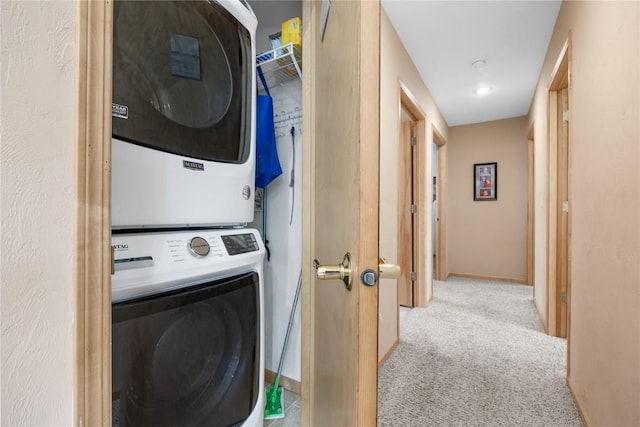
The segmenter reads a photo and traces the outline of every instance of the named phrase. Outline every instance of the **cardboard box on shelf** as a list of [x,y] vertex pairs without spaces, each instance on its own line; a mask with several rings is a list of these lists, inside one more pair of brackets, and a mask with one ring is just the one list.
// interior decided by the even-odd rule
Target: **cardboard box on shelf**
[[301,33],[301,20],[299,17],[295,17],[283,22],[281,25],[282,41],[282,45],[285,45],[292,42],[296,49],[301,49],[302,36]]

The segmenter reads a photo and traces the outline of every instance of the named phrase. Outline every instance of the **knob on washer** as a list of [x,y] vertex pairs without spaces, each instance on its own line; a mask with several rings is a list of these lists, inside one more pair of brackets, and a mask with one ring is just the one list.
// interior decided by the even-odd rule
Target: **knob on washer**
[[198,237],[193,237],[188,243],[188,248],[190,253],[194,256],[199,258],[204,257],[208,255],[210,251],[210,246],[208,242],[204,238]]

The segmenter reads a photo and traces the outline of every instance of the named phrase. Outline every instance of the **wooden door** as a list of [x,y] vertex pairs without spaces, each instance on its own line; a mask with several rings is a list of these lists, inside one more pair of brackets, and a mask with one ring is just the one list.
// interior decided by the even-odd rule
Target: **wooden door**
[[535,252],[534,247],[535,225],[535,175],[534,171],[535,163],[535,153],[534,130],[533,125],[530,130],[527,143],[528,157],[527,202],[527,284],[534,286]]
[[[359,278],[363,270],[378,270],[379,128],[379,60],[380,4],[376,1],[331,1],[323,39],[321,39],[323,6],[330,2],[304,1],[303,6],[303,62],[304,66],[303,93],[303,265],[304,287],[303,297],[302,424],[313,426],[376,426],[377,398],[377,314],[378,286],[364,286]],[[320,281],[316,279],[311,260],[316,259],[323,265],[341,263],[346,252],[351,254],[353,285],[349,292],[340,280]]]
[[415,166],[414,147],[411,140],[415,137],[415,122],[411,119],[401,122],[401,129],[399,153],[399,170],[398,207],[398,261],[401,267],[401,273],[397,282],[398,290],[398,305],[409,307],[414,307],[414,286],[415,278],[411,276],[415,269],[415,216],[416,212],[414,195],[415,191]]
[[433,141],[437,146],[436,157],[437,155],[437,175],[436,188],[435,192],[438,199],[436,216],[437,220],[437,226],[435,232],[437,237],[436,246],[436,261],[437,265],[433,276],[435,280],[446,281],[448,276],[446,257],[446,233],[447,213],[446,208],[447,204],[446,199],[447,165],[447,155],[446,140],[434,126],[433,131]]
[[569,157],[568,153],[569,127],[568,89],[564,88],[558,91],[557,98],[558,106],[557,111],[558,117],[557,178],[557,237],[556,300],[560,302],[557,306],[558,336],[567,338],[567,313],[568,291],[568,246],[569,242],[568,225],[569,200],[568,175],[568,167]]

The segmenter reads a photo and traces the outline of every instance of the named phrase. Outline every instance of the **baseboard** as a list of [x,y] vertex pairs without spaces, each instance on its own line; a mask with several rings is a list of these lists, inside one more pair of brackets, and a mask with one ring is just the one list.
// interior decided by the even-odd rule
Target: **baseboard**
[[[301,396],[301,382],[294,380],[283,375],[281,375],[279,384],[285,389]],[[265,382],[274,383],[276,378],[276,373],[265,368],[264,376]]]
[[580,417],[582,421],[584,427],[591,427],[592,425],[584,410],[583,406],[581,402],[578,398],[576,394],[572,385],[571,379],[568,377],[566,381],[571,394],[573,398]]
[[501,277],[493,276],[487,276],[470,274],[462,273],[450,273],[447,277],[455,277],[476,279],[483,280],[488,280],[502,282],[514,283],[527,285],[527,279],[517,279]]
[[397,337],[394,342],[390,347],[386,353],[378,363],[378,368],[381,368],[386,361],[391,355],[399,343],[399,339]]

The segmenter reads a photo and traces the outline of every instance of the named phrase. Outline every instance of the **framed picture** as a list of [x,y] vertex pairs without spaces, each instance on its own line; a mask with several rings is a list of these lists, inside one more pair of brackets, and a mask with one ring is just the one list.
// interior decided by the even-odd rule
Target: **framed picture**
[[474,164],[474,201],[497,201],[497,162],[492,163],[484,163]]

